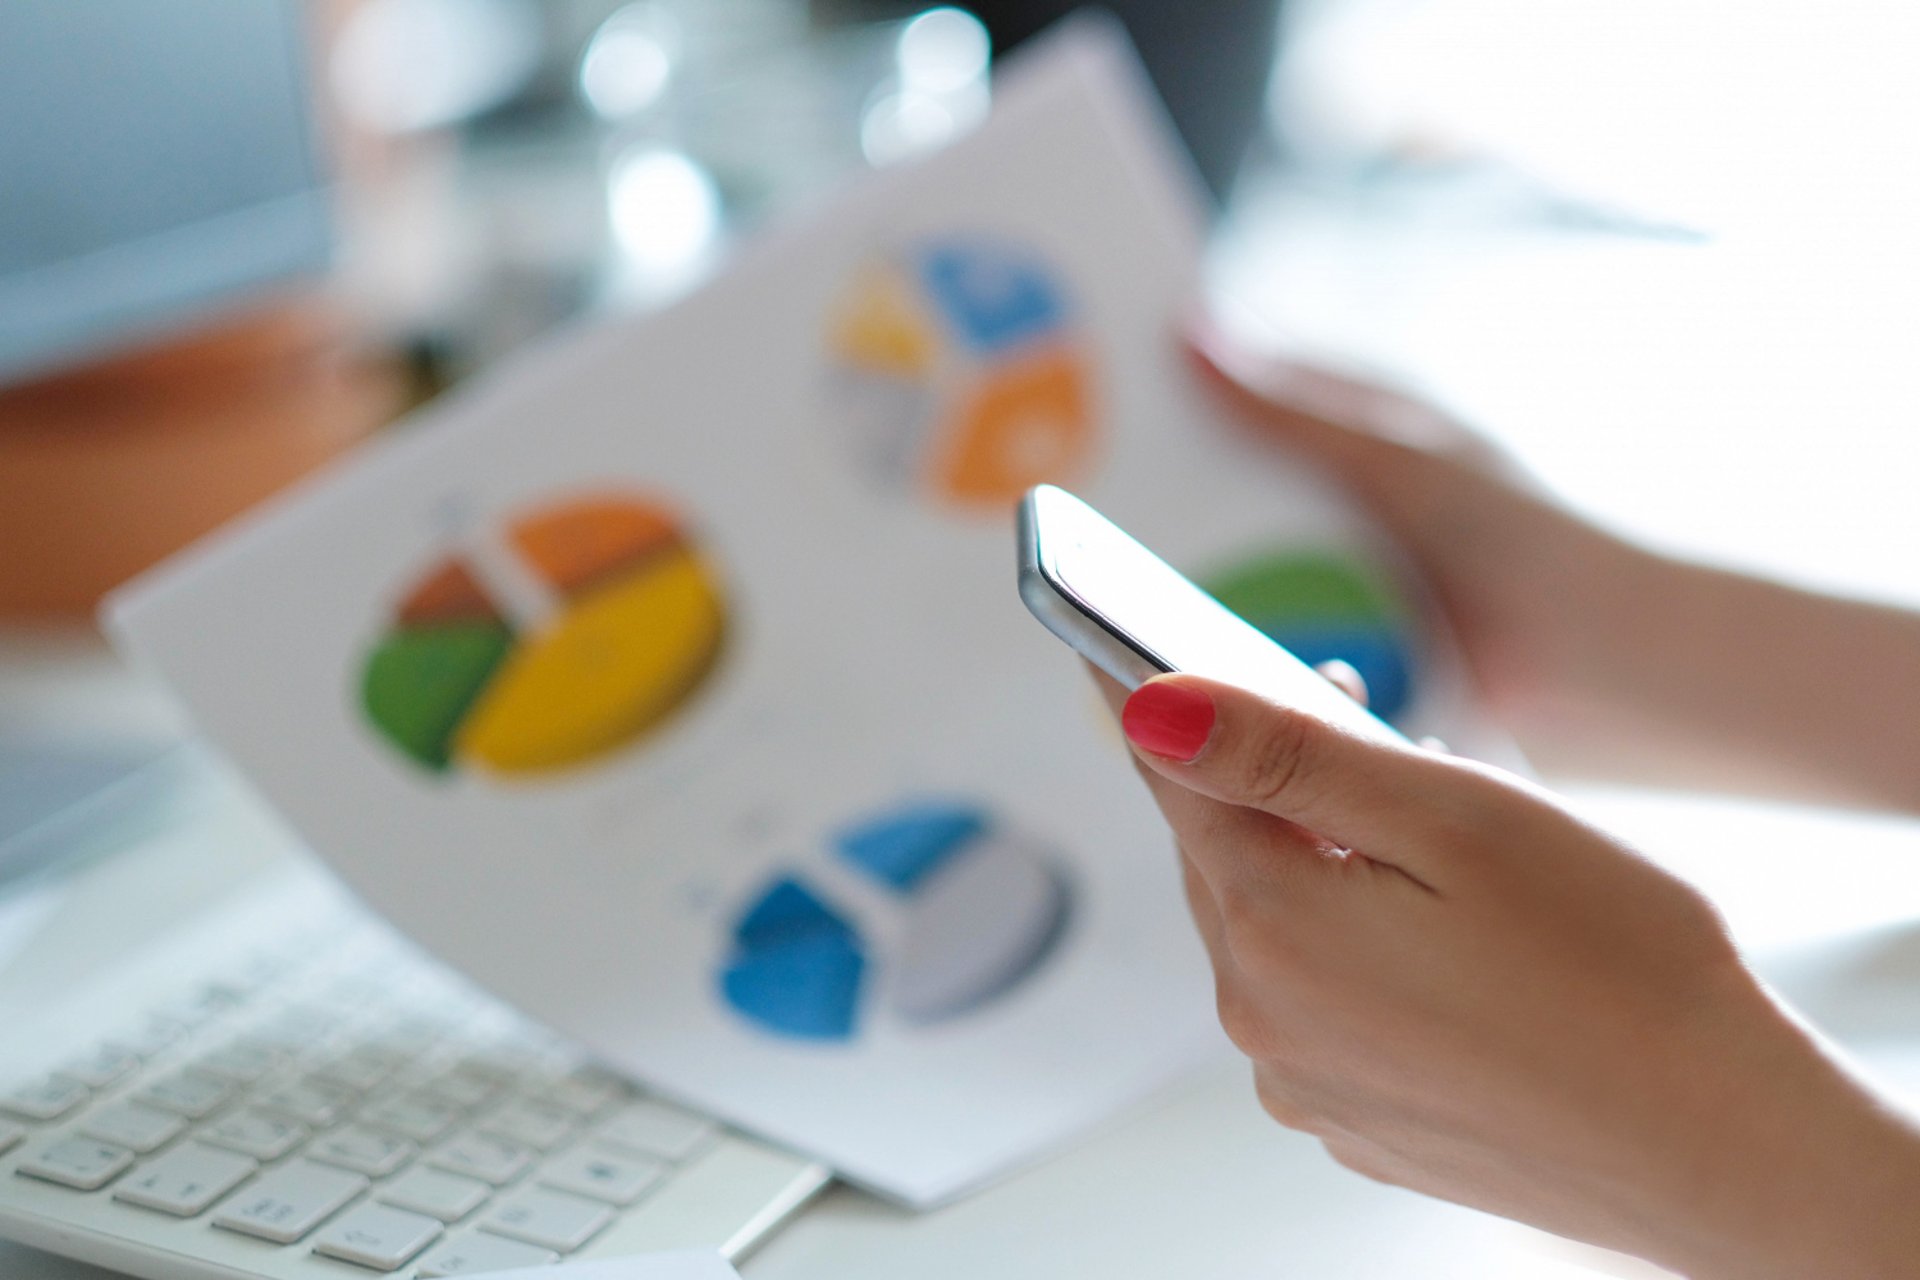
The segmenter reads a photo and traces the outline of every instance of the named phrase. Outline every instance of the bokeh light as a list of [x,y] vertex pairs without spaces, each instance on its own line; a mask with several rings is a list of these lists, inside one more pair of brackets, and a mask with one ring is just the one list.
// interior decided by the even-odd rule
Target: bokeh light
[[648,144],[622,154],[611,165],[608,182],[608,212],[612,234],[631,282],[647,292],[664,293],[684,288],[700,277],[718,246],[722,214],[721,196],[710,174],[682,151]]
[[607,19],[589,42],[580,65],[578,83],[581,96],[591,110],[604,119],[619,120],[640,114],[660,101],[671,83],[679,44],[677,23],[658,3],[639,3],[626,6]]

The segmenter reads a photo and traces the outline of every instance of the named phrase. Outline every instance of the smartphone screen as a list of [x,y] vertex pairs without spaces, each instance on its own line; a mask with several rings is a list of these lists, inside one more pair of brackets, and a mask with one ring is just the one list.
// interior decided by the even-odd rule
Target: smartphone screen
[[1039,486],[1028,493],[1021,510],[1022,596],[1044,625],[1129,688],[1156,672],[1188,672],[1236,685],[1374,738],[1399,742],[1405,739],[1259,630],[1243,620],[1079,498],[1053,486]]

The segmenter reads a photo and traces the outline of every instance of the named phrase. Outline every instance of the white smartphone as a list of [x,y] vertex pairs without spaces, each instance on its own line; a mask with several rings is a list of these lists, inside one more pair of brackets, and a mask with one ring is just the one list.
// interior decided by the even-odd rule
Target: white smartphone
[[1404,736],[1365,709],[1276,642],[1246,622],[1083,501],[1058,487],[1040,484],[1026,493],[1019,511],[1019,590],[1029,610],[1055,635],[1130,690],[1158,673],[1187,672],[1234,684],[1375,739],[1405,743]]

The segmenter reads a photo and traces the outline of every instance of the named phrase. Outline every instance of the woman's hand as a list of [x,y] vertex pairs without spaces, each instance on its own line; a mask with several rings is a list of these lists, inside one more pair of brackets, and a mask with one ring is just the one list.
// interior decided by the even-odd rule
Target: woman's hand
[[1920,613],[1833,598],[1657,555],[1600,529],[1557,502],[1486,441],[1430,405],[1372,384],[1248,350],[1204,326],[1189,339],[1204,380],[1251,428],[1326,469],[1394,536],[1422,574],[1447,615],[1483,699],[1546,767],[1594,771],[1618,778],[1920,812],[1920,689]]
[[1566,705],[1593,695],[1634,642],[1635,598],[1645,596],[1661,562],[1578,517],[1543,492],[1515,463],[1487,440],[1428,403],[1330,370],[1250,351],[1204,325],[1190,335],[1190,350],[1207,385],[1259,433],[1321,466],[1355,496],[1407,553],[1448,616],[1484,701],[1522,731],[1557,718]]
[[1634,1253],[1698,1277],[1911,1277],[1920,1254],[1920,1137],[1847,1076],[1747,972],[1713,909],[1688,886],[1565,811],[1550,795],[1504,773],[1417,748],[1379,745],[1227,685],[1181,674],[1153,679],[1125,700],[1121,721],[1181,851],[1190,904],[1213,961],[1222,1024],[1253,1062],[1260,1100],[1279,1122],[1317,1135],[1339,1162],[1370,1176]]

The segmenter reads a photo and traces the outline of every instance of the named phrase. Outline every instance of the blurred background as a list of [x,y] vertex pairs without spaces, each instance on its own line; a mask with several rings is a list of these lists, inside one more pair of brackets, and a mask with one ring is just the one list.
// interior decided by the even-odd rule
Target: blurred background
[[[172,712],[91,635],[90,605],[109,586],[530,341],[585,316],[663,306],[701,282],[758,228],[801,213],[864,172],[910,161],[970,129],[990,107],[992,63],[1072,5],[991,0],[963,8],[877,0],[138,0],[12,0],[0,14],[0,836],[179,738]],[[1920,112],[1920,13],[1894,0],[1752,1],[1735,9],[1705,0],[1145,0],[1117,5],[1220,207],[1207,287],[1240,317],[1309,351],[1432,394],[1504,440],[1572,500],[1638,535],[1689,553],[1920,604],[1911,488],[1920,397],[1909,374],[1920,317],[1920,167],[1908,135]],[[1684,846],[1686,822],[1615,796],[1617,820]],[[1729,877],[1732,913],[1761,881]]]

